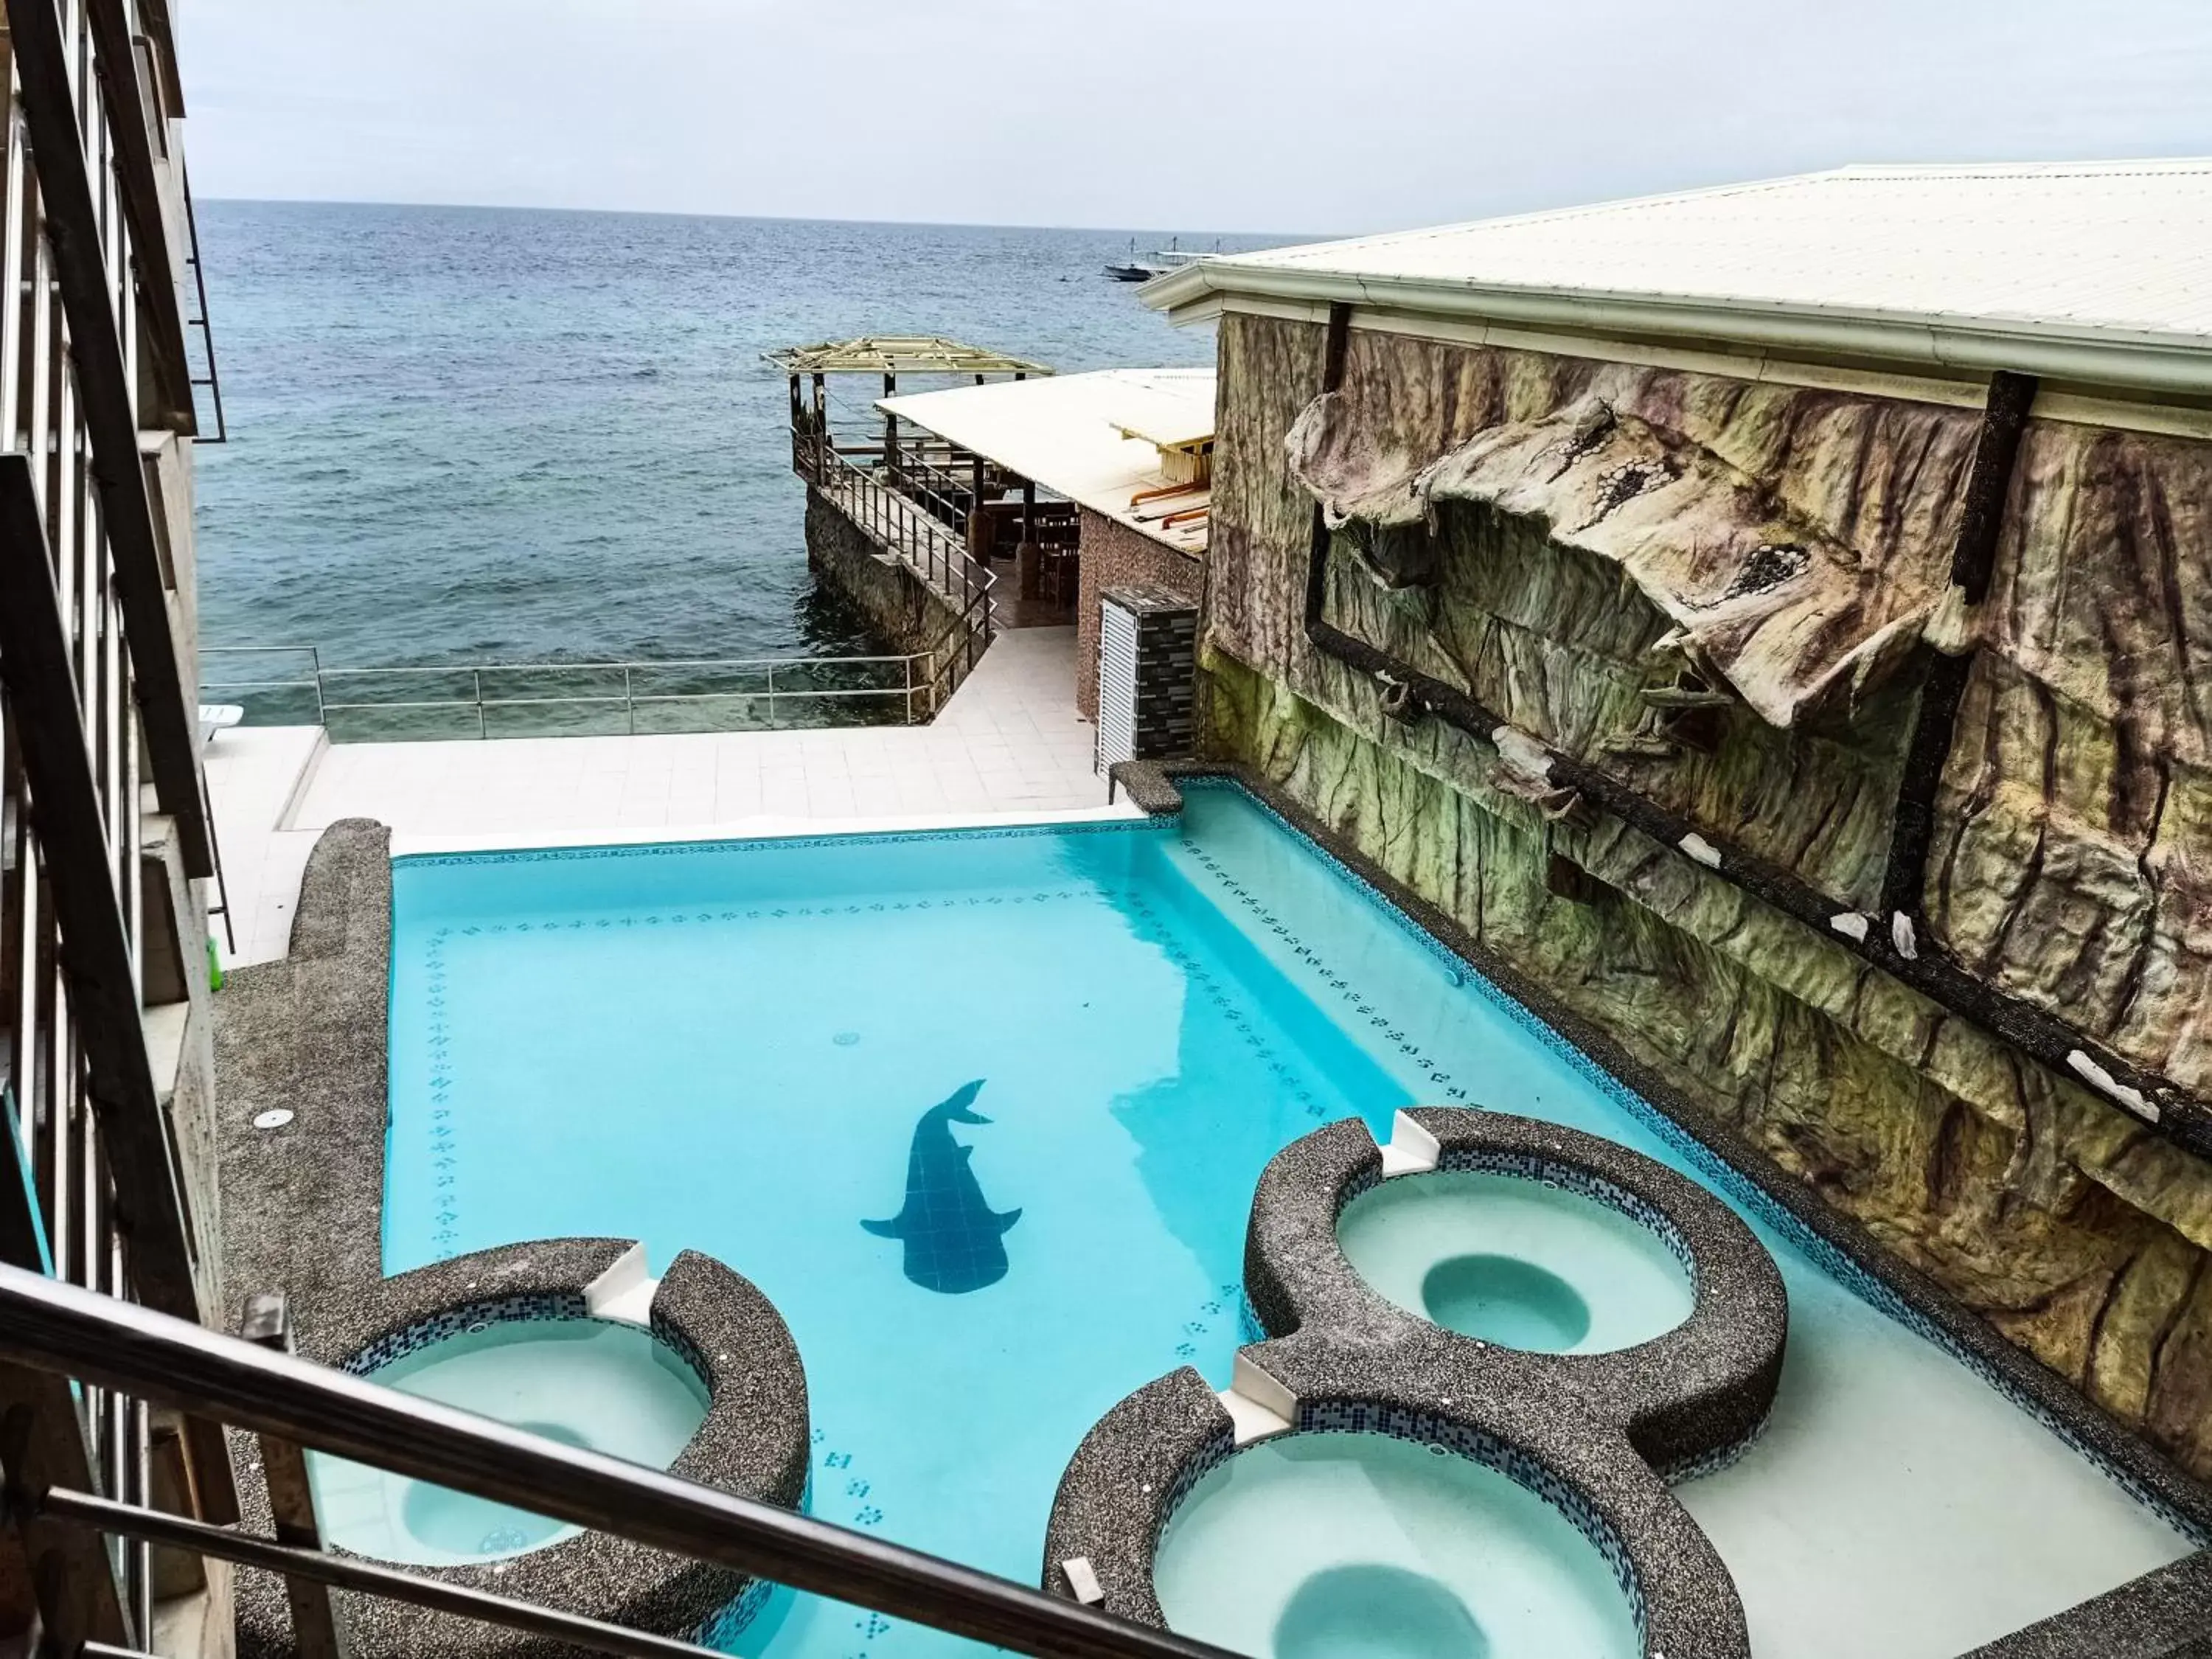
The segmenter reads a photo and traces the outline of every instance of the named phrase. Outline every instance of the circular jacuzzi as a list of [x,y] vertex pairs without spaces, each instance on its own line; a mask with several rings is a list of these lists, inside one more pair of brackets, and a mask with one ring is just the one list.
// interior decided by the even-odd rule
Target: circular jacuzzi
[[1690,1274],[1665,1237],[1619,1208],[1580,1192],[1516,1174],[1444,1170],[1387,1179],[1350,1200],[1337,1219],[1337,1239],[1352,1268],[1393,1305],[1460,1334],[1510,1349],[1565,1354],[1607,1352],[1648,1342],[1681,1324],[1695,1309],[1695,1288]]
[[1323,1127],[1285,1146],[1262,1172],[1247,1226],[1243,1290],[1265,1339],[1240,1348],[1226,1389],[1186,1365],[1135,1391],[1100,1418],[1074,1451],[1054,1499],[1040,1582],[1051,1592],[1263,1659],[1749,1658],[1748,1627],[1728,1568],[1666,1482],[1735,1455],[1764,1424],[1779,1376],[1787,1330],[1787,1290],[1755,1233],[1717,1197],[1686,1176],[1620,1145],[1544,1121],[1466,1109],[1413,1109],[1399,1113],[1388,1148],[1356,1117]]
[[[294,1340],[301,1356],[394,1390],[494,1419],[567,1447],[587,1449],[787,1510],[803,1504],[812,1453],[804,1367],[782,1318],[757,1286],[709,1255],[681,1250],[656,1279],[635,1241],[574,1237],[500,1246],[385,1277],[345,1281],[291,1308]],[[334,1553],[398,1563],[419,1577],[726,1650],[778,1598],[772,1582],[509,1506],[310,1451],[309,1468],[322,1534]],[[355,1659],[536,1659],[544,1640],[431,1607],[371,1599],[357,1609],[351,1632]],[[289,1651],[290,1614],[280,1577],[247,1570],[235,1582],[240,1651]],[[273,1523],[265,1486],[250,1477],[240,1482],[246,1527],[265,1534]]]
[[[365,1374],[373,1381],[401,1392],[462,1408],[573,1447],[600,1452],[657,1469],[668,1468],[704,1422],[711,1397],[708,1385],[689,1363],[642,1325],[585,1317],[480,1321],[416,1347]],[[489,1500],[319,1454],[309,1455],[319,1519],[328,1543],[357,1554],[399,1564],[442,1565],[497,1560],[535,1551],[579,1531],[572,1526]]]
[[1263,1659],[1632,1659],[1644,1649],[1632,1609],[1605,1556],[1560,1510],[1502,1471],[1439,1446],[1377,1434],[1315,1432],[1281,1436],[1237,1452],[1200,1478],[1174,1511],[1154,1552],[1152,1583],[1168,1626],[1177,1632]]

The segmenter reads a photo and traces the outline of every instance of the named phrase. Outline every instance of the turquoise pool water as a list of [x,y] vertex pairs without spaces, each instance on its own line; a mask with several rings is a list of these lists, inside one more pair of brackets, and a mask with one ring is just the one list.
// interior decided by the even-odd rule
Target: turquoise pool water
[[1635,1625],[1610,1570],[1593,1544],[1559,1512],[1504,1474],[1468,1459],[1381,1436],[1313,1432],[1262,1442],[1234,1456],[1199,1480],[1160,1540],[1154,1576],[1163,1609],[1175,1628],[1239,1651],[1289,1659],[1633,1659],[1641,1651]]
[[[657,1263],[688,1245],[720,1256],[777,1302],[805,1358],[817,1431],[815,1512],[1032,1583],[1054,1484],[1083,1431],[1123,1394],[1185,1362],[1224,1387],[1237,1345],[1242,1237],[1253,1182],[1274,1150],[1322,1121],[1357,1113],[1380,1133],[1407,1103],[1487,1103],[1605,1134],[1682,1168],[1686,1160],[1621,1096],[1404,927],[1239,790],[1194,787],[1180,824],[399,860],[396,866],[386,1268],[536,1237],[580,1234],[641,1237]],[[1953,1654],[2187,1553],[2187,1540],[1941,1350],[1850,1293],[1792,1241],[1761,1225],[1792,1293],[1792,1346],[1772,1427],[1736,1465],[1680,1488],[1738,1577],[1761,1655]],[[803,1598],[738,1645],[783,1659],[934,1659],[953,1643],[837,1604]]]
[[1347,1260],[1373,1289],[1400,1307],[1471,1337],[1527,1351],[1574,1353],[1607,1352],[1650,1340],[1684,1322],[1693,1310],[1693,1288],[1687,1272],[1655,1232],[1619,1211],[1577,1194],[1512,1176],[1460,1171],[1438,1171],[1391,1179],[1352,1200],[1338,1219],[1338,1238]]
[[[709,1399],[705,1386],[683,1361],[641,1326],[578,1319],[506,1321],[461,1333],[401,1357],[373,1373],[374,1380],[410,1394],[481,1413],[562,1442],[660,1469],[671,1464],[703,1422]],[[538,1549],[578,1530],[550,1518],[313,1451],[307,1456],[319,1520],[330,1544],[374,1559],[410,1564],[452,1565],[502,1559]]]

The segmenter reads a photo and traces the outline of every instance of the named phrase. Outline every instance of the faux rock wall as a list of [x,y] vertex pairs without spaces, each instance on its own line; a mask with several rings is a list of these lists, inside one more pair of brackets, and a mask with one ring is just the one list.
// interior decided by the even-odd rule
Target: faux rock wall
[[[1555,823],[1493,784],[1494,751],[1432,719],[1407,728],[1382,717],[1375,686],[1307,647],[1299,616],[1314,500],[1288,475],[1283,439],[1321,383],[1322,327],[1231,313],[1221,324],[1222,392],[1207,599],[1207,749],[1270,776],[1328,827],[1615,1038],[1680,1093],[1738,1128],[2027,1348],[2201,1475],[2212,1474],[2212,1170],[2076,1085],[2031,1062],[1680,855],[1610,821]],[[2208,607],[2205,447],[2037,422],[2023,447],[1975,683],[1961,715],[1930,871],[1930,917],[1966,961],[2091,1024],[2131,1054],[2187,1056],[2207,927],[2197,884],[2209,829],[2203,783]],[[1635,723],[1665,620],[1616,567],[1559,544],[1543,523],[1466,504],[1439,516],[1442,576],[1434,587],[1384,592],[1341,552],[1332,561],[1328,613],[1341,625],[1470,690],[1515,721],[1850,902],[1873,908],[1915,690],[1908,675],[1851,710],[1784,731],[1728,709],[1711,752],[1615,756],[1606,744]],[[1442,451],[1491,421],[1533,418],[1590,388],[1719,454],[1849,546],[1951,536],[1976,414],[1353,331],[1344,390],[1409,447]],[[1561,897],[1545,878],[1555,854],[1597,878]]]

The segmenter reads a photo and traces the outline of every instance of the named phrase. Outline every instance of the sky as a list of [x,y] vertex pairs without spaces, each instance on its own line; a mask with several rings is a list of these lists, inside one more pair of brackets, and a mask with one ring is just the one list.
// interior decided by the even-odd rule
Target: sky
[[194,190],[202,196],[530,206],[1210,232],[1361,233],[1855,163],[2096,158],[2212,154],[2212,0],[179,0]]

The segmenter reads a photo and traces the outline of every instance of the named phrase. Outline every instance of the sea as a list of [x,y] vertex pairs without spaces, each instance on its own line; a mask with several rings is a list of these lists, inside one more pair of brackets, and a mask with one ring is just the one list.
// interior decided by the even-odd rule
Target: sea
[[[574,211],[207,200],[198,224],[228,441],[199,447],[198,503],[203,642],[213,646],[316,646],[327,665],[845,654],[879,648],[857,615],[810,579],[802,536],[804,489],[790,471],[787,382],[761,356],[775,348],[872,333],[945,334],[1067,370],[1211,362],[1212,331],[1173,328],[1103,270],[1130,250],[1166,246],[1165,233],[843,222]],[[859,414],[881,386],[863,376],[831,391]],[[1225,237],[1228,252],[1293,239]],[[1182,234],[1182,246],[1212,249],[1218,239]]]

